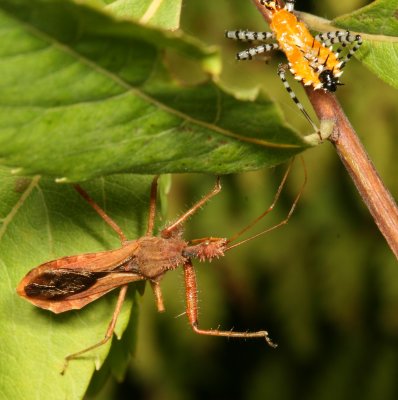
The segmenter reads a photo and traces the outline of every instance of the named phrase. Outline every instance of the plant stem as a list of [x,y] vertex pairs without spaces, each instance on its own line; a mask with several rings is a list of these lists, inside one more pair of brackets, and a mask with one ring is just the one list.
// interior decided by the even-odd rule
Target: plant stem
[[[329,120],[334,121],[334,128],[332,134],[329,139],[334,146],[339,156],[352,179],[359,193],[374,219],[380,231],[384,236],[388,244],[398,260],[398,208],[391,195],[381,180],[374,166],[355,132],[337,100],[335,96],[321,90],[314,91],[313,88],[306,87],[305,89],[311,103],[320,121]],[[268,10],[264,6],[260,4],[260,0],[252,0],[266,21],[270,23],[271,16]]]
[[334,126],[333,132],[329,139],[334,146],[339,156],[352,179],[360,195],[367,206],[375,221],[379,229],[384,236],[393,252],[398,260],[398,208],[391,195],[380,178],[373,164],[337,100],[335,96],[329,93],[306,88],[307,95],[317,115],[320,120],[334,120]]

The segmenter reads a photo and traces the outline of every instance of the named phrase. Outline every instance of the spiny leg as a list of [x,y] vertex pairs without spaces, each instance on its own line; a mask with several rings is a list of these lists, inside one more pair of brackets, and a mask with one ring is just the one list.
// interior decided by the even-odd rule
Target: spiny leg
[[68,355],[65,359],[63,368],[61,372],[62,376],[64,374],[67,368],[70,361],[79,357],[83,354],[90,351],[95,349],[103,345],[108,342],[111,338],[113,334],[117,320],[121,310],[127,292],[128,284],[121,287],[118,298],[116,306],[113,314],[112,319],[109,324],[105,335],[103,339],[97,343],[93,345],[78,352]]
[[[225,251],[229,250],[240,245],[256,238],[274,230],[282,226],[287,224],[291,217],[303,192],[307,182],[307,172],[303,158],[301,156],[301,161],[303,166],[304,174],[304,178],[303,183],[291,206],[287,215],[283,220],[269,228],[239,242],[227,247]],[[228,244],[235,239],[245,232],[266,215],[273,209],[279,197],[284,185],[290,170],[292,162],[288,168],[284,175],[280,185],[279,186],[273,201],[270,207],[262,214],[258,217],[250,224],[244,229],[232,238],[228,240]]]
[[337,31],[333,32],[329,32],[318,34],[315,39],[322,42],[324,46],[330,46],[336,43],[340,43],[342,46],[335,51],[336,57],[338,57],[343,49],[348,45],[354,45],[350,49],[347,55],[341,60],[340,69],[344,68],[344,67],[351,58],[360,47],[362,44],[362,40],[361,36],[357,34],[353,34],[349,31]]
[[112,218],[108,216],[104,210],[97,204],[79,184],[75,184],[74,187],[79,194],[87,201],[100,216],[118,235],[122,243],[127,241],[126,237],[121,229]]
[[285,88],[289,94],[291,98],[312,126],[315,131],[316,132],[317,132],[321,139],[322,140],[321,134],[318,127],[317,127],[308,114],[292,89],[286,79],[285,73],[288,66],[285,64],[279,64],[278,69],[278,74]]
[[189,321],[194,332],[204,335],[215,336],[233,337],[246,339],[251,338],[264,338],[270,347],[277,347],[269,337],[267,331],[249,332],[219,331],[221,330],[205,330],[199,328],[198,319],[198,307],[196,275],[192,264],[189,259],[183,266],[186,292],[186,311]]
[[174,231],[178,230],[185,221],[197,211],[207,202],[213,197],[220,192],[221,188],[221,183],[219,177],[217,177],[216,183],[213,189],[205,196],[194,205],[172,224],[164,229],[160,233],[161,237],[167,238],[172,236]]

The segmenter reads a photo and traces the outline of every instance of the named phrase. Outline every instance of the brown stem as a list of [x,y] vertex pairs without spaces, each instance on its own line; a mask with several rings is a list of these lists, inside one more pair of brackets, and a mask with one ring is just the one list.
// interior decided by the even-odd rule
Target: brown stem
[[[374,219],[379,229],[384,236],[394,254],[398,259],[398,208],[387,188],[385,187],[355,132],[334,95],[320,90],[315,91],[311,88],[306,87],[306,91],[310,101],[320,121],[330,120],[334,122],[333,132],[329,139],[334,146],[337,152]],[[251,0],[255,5],[263,16],[267,23],[270,23],[270,14],[260,2],[260,0]]]
[[334,127],[333,132],[329,139],[334,146],[338,154],[357,188],[360,195],[367,206],[375,221],[379,229],[387,241],[391,249],[398,259],[398,208],[391,195],[381,180],[374,166],[336,98],[333,94],[306,88],[307,95],[320,121],[325,120],[330,120],[334,121]]

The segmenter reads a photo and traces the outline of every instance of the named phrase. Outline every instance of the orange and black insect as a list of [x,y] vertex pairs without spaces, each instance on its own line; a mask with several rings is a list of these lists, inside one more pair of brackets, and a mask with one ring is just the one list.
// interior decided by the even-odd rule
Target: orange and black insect
[[[342,85],[339,79],[346,64],[362,44],[361,36],[347,31],[339,31],[323,33],[312,36],[305,24],[299,20],[293,13],[295,0],[287,0],[283,6],[277,1],[260,0],[261,4],[270,11],[271,17],[270,27],[273,32],[256,32],[244,30],[226,31],[226,38],[244,41],[257,41],[264,42],[275,39],[276,43],[268,43],[252,47],[237,54],[236,59],[241,60],[248,60],[259,54],[275,50],[280,50],[284,52],[289,64],[280,64],[278,68],[278,74],[290,96],[316,130],[317,128],[299,101],[286,80],[285,72],[288,68],[295,78],[306,86],[312,86],[315,90],[320,89],[330,92],[336,91],[338,85]],[[339,55],[346,46],[352,46],[344,56]],[[335,52],[332,46],[337,43],[341,45]]]

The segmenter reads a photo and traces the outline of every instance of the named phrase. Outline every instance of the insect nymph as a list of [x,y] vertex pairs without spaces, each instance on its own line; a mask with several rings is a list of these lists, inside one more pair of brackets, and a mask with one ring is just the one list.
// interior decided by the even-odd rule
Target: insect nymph
[[[191,260],[195,258],[204,261],[223,256],[226,251],[250,239],[231,244],[234,241],[272,210],[278,199],[287,178],[288,168],[270,207],[251,224],[230,239],[210,237],[188,241],[182,239],[182,227],[186,220],[221,190],[220,180],[218,178],[214,188],[205,196],[173,223],[161,230],[158,236],[153,235],[156,210],[157,178],[153,180],[151,190],[148,223],[146,235],[136,240],[128,240],[118,226],[89,196],[79,185],[75,186],[77,190],[105,221],[119,236],[122,245],[119,249],[65,257],[44,263],[30,271],[21,281],[17,288],[17,293],[36,306],[58,313],[81,308],[116,288],[121,289],[112,319],[103,340],[87,348],[65,357],[64,373],[69,361],[106,343],[112,336],[119,313],[126,294],[128,283],[147,279],[152,287],[155,297],[158,311],[164,311],[163,299],[159,283],[166,272],[182,266],[184,273],[186,297],[186,313],[193,331],[199,334],[243,338],[263,338],[270,346],[275,347],[266,331],[250,332],[242,332],[200,329],[198,322],[197,288],[195,271]],[[286,223],[293,212],[301,194],[301,190],[294,201],[286,218],[276,225],[263,231],[252,238],[276,228]]]
[[[258,54],[275,50],[280,50],[284,52],[289,64],[280,64],[278,68],[278,74],[290,96],[316,130],[317,128],[310,118],[286,80],[285,72],[288,68],[295,78],[306,86],[312,86],[315,90],[322,89],[329,92],[334,92],[341,83],[339,79],[346,64],[362,44],[361,36],[352,34],[348,31],[338,31],[322,33],[312,36],[305,24],[297,19],[293,12],[295,0],[287,0],[282,7],[279,1],[269,0],[260,0],[260,4],[264,6],[270,14],[270,24],[271,32],[256,32],[244,30],[226,31],[226,38],[244,41],[254,41],[265,42],[274,40],[276,43],[268,43],[252,47],[237,54],[236,59],[241,60],[251,59]],[[340,56],[341,51],[348,45],[352,46],[345,56]],[[336,43],[340,43],[340,47],[334,51],[331,47]]]

